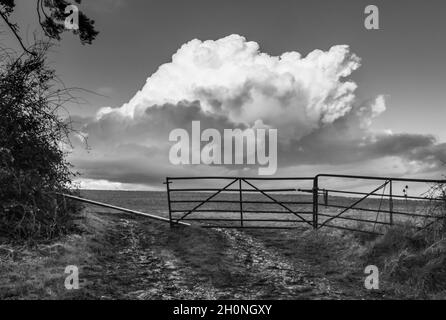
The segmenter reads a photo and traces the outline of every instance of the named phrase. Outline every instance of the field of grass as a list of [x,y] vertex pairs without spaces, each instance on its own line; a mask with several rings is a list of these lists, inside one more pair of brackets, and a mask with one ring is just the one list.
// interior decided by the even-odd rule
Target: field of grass
[[[206,229],[194,227],[178,227],[170,228],[168,224],[116,212],[98,212],[89,207],[85,210],[86,220],[82,222],[83,233],[58,240],[57,246],[41,244],[38,249],[28,250],[11,246],[12,255],[0,256],[2,271],[0,275],[0,299],[328,299],[383,298],[392,295],[385,290],[371,293],[363,288],[361,268],[350,263],[349,269],[339,263],[347,261],[339,253],[347,250],[346,244],[335,243],[327,236],[321,238],[312,231],[303,229],[298,233],[288,230],[256,230],[246,231],[223,229]],[[79,290],[65,290],[64,285],[66,264],[79,266],[81,283]],[[325,247],[330,241],[330,248]]]
[[[285,204],[291,211],[296,212],[297,216],[264,195],[256,193],[243,193],[243,211],[244,227],[293,227],[304,226],[311,227],[313,217],[312,210],[312,196],[300,193],[290,194],[277,194],[269,193],[274,199]],[[387,198],[374,197],[365,200],[339,217],[327,223],[327,227],[334,226],[346,227],[368,231],[384,232],[390,220],[389,202]],[[86,190],[81,193],[86,198],[162,216],[168,217],[168,208],[166,192],[100,191]],[[220,201],[234,201],[234,203],[220,202],[211,202],[203,204],[199,209],[204,211],[190,213],[186,218],[194,223],[202,223],[218,226],[240,226],[240,213],[239,194],[235,192],[221,193],[211,200]],[[410,214],[424,215],[432,215],[430,201],[402,200],[393,200],[393,225],[403,225],[410,221],[412,224],[421,226],[432,220],[416,216],[410,216]],[[318,221],[320,225],[340,212],[344,209],[336,207],[347,207],[356,202],[359,198],[329,196],[326,207],[323,196],[319,196],[319,214]],[[173,213],[172,218],[178,219],[203,200],[209,197],[213,193],[195,192],[176,192],[171,195],[171,200],[176,201],[184,200],[197,202],[182,203],[176,202],[172,204]],[[289,202],[299,202],[304,204],[294,204]],[[371,209],[372,211],[359,210],[361,209]],[[359,222],[351,219],[365,220]],[[265,220],[259,222],[249,220]]]
[[[200,229],[196,221],[192,221],[195,226],[169,228],[170,224],[94,206],[86,206],[83,217],[79,222],[79,232],[50,243],[35,244],[33,248],[21,245],[0,244],[0,299],[85,299],[264,299],[359,299],[444,298],[446,285],[446,242],[440,239],[433,244],[406,227],[393,227],[382,237],[324,227],[316,232],[304,224],[295,224],[296,229]],[[168,216],[165,192],[82,191],[83,197],[162,216]],[[380,290],[371,291],[364,288],[364,267],[371,264],[378,266],[380,273]],[[79,290],[69,291],[64,288],[65,270],[66,265],[77,265],[80,270],[81,286]],[[399,201],[395,203],[395,210],[411,209],[419,212],[425,203]],[[309,196],[277,195],[281,201],[307,201]],[[206,212],[199,215],[218,217],[234,216],[240,213]],[[347,205],[356,199],[330,197],[329,201]],[[179,198],[188,199],[201,198],[209,194],[181,194]],[[366,200],[361,206],[372,208],[380,205],[378,200]],[[337,212],[321,206],[321,211],[332,215]],[[260,200],[259,196],[249,195],[246,200]],[[353,211],[348,214],[365,216],[364,212]],[[270,210],[271,204],[263,204],[261,210]],[[376,219],[376,213],[369,213],[368,219]],[[274,214],[261,213],[261,217],[269,217]],[[236,195],[226,194],[221,197],[225,199]],[[217,202],[210,208],[222,208]],[[281,215],[294,219],[291,214]]]

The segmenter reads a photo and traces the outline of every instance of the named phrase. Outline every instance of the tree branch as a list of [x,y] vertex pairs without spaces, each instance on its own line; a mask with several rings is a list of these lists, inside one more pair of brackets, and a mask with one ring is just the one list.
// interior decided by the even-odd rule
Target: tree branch
[[13,33],[17,39],[22,48],[25,52],[34,56],[36,56],[36,53],[28,50],[23,43],[21,38],[17,31],[17,28],[15,24],[10,23],[8,19],[4,13],[0,11],[0,15],[6,23]]
[[47,19],[48,17],[44,10],[43,5],[41,0],[37,0],[36,7],[36,12],[37,10],[39,24],[47,37],[51,38],[51,37],[46,30],[43,24],[42,18],[40,12],[41,10]]

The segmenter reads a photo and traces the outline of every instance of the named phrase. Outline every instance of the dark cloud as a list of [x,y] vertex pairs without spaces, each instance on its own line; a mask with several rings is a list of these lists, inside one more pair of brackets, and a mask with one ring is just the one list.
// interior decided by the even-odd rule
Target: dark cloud
[[[114,113],[106,114],[99,119],[83,118],[72,119],[77,122],[88,121],[81,129],[87,133],[91,150],[77,150],[72,156],[71,160],[82,173],[85,178],[132,184],[149,185],[160,184],[167,175],[199,175],[208,170],[212,175],[232,168],[233,172],[246,174],[242,166],[222,167],[188,166],[174,166],[169,164],[168,155],[172,143],[168,142],[168,135],[172,129],[183,128],[190,131],[191,121],[200,120],[202,129],[214,128],[223,133],[224,129],[233,128],[234,124],[225,117],[202,111],[199,101],[182,101],[177,104],[167,104],[147,107],[140,117],[133,119]],[[334,166],[350,164],[354,168],[356,164],[386,157],[396,157],[429,165],[430,170],[438,169],[442,161],[446,160],[446,144],[438,144],[432,135],[378,133],[372,132],[364,123],[364,115],[370,115],[373,105],[367,104],[355,109],[332,123],[323,125],[299,140],[279,139],[278,162],[279,167],[284,169],[288,167],[328,165]]]
[[445,159],[446,148],[444,144],[438,144],[434,136],[430,135],[399,133],[379,133],[371,131],[367,126],[361,126],[372,112],[369,104],[355,109],[332,123],[322,126],[311,133],[297,140],[293,140],[288,143],[279,144],[280,166],[293,166],[297,164],[307,165],[311,164],[338,165],[348,163],[352,164],[387,157],[399,157],[408,161],[412,160],[431,163],[439,166]]
[[84,178],[140,185],[149,185],[161,182],[167,175],[248,175],[257,173],[253,166],[215,166],[194,165],[174,166],[168,159],[170,147],[169,134],[174,129],[180,128],[191,132],[192,121],[199,121],[201,129],[214,128],[222,134],[224,129],[243,129],[267,126],[278,131],[278,173],[294,171],[301,167],[317,173],[319,167],[339,168],[348,166],[351,172],[369,170],[366,165],[375,166],[381,158],[387,161],[383,174],[397,166],[400,172],[410,171],[437,170],[446,153],[444,144],[439,144],[433,136],[403,133],[378,132],[371,130],[372,121],[386,110],[385,96],[380,96],[360,103],[355,95],[356,83],[347,79],[360,65],[360,59],[345,45],[335,46],[326,51],[314,50],[305,57],[296,52],[286,52],[279,56],[271,56],[260,51],[259,45],[236,34],[218,40],[201,41],[196,39],[184,44],[172,57],[172,61],[161,66],[147,80],[143,88],[127,103],[118,108],[102,108],[94,118],[74,119],[82,124],[77,127],[88,139],[90,150],[83,149],[80,136],[74,136],[76,150],[71,156],[71,160]]

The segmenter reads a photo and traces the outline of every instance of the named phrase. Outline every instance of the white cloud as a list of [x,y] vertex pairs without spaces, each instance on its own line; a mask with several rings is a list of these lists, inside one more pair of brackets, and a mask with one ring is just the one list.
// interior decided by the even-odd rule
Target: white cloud
[[287,52],[279,56],[271,56],[260,51],[259,45],[238,35],[233,35],[217,40],[200,41],[196,39],[184,44],[172,57],[172,61],[163,65],[152,75],[147,80],[143,88],[127,103],[118,109],[107,108],[100,111],[99,115],[114,112],[131,118],[140,117],[148,107],[167,103],[176,104],[183,100],[192,101],[200,100],[200,106],[204,112],[227,117],[232,122],[252,126],[256,120],[261,119],[267,125],[281,129],[282,137],[301,137],[324,123],[330,123],[343,116],[352,109],[355,97],[354,92],[357,86],[351,81],[345,80],[359,65],[359,58],[350,52],[348,46],[343,45],[335,46],[327,51],[315,50],[303,58],[298,52]]
[[109,181],[104,179],[92,179],[85,178],[81,179],[76,179],[73,181],[76,186],[81,189],[94,190],[136,190],[153,191],[157,191],[161,188],[153,188],[146,186],[148,185],[130,183],[130,184]]
[[[214,128],[218,130],[238,128],[244,129],[261,125],[277,129],[279,146],[278,163],[279,167],[278,174],[287,174],[290,168],[296,172],[299,167],[317,173],[322,167],[343,170],[347,167],[364,173],[369,163],[369,173],[377,169],[371,167],[376,159],[399,159],[397,172],[414,172],[415,168],[426,168],[421,164],[428,161],[430,166],[437,162],[437,158],[445,154],[444,147],[435,147],[435,140],[430,136],[402,134],[393,134],[389,131],[373,133],[370,128],[372,120],[386,110],[385,97],[381,96],[364,102],[358,101],[355,95],[357,84],[348,78],[360,65],[360,58],[351,53],[347,45],[335,46],[326,51],[315,50],[304,57],[297,52],[286,52],[279,56],[271,56],[261,51],[259,45],[238,35],[232,35],[221,39],[202,41],[195,39],[183,45],[172,57],[172,61],[163,65],[149,77],[143,87],[129,102],[118,108],[101,108],[94,118],[82,120],[84,125],[79,129],[88,136],[91,153],[77,147],[70,159],[87,179],[102,180],[114,183],[148,185],[158,183],[167,175],[220,175],[255,174],[255,170],[241,167],[193,166],[180,167],[171,165],[168,160],[169,149],[172,144],[168,139],[170,130],[177,128],[189,130],[193,120],[201,120],[201,129]],[[379,168],[392,171],[392,165]],[[406,160],[417,160],[415,165]]]

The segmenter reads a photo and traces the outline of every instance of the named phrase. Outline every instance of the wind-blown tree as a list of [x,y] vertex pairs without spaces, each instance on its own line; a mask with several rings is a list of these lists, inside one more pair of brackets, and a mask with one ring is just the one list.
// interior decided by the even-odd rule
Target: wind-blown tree
[[[67,102],[74,98],[69,89],[65,88],[55,75],[55,71],[46,64],[46,56],[52,41],[59,40],[61,34],[64,30],[65,8],[69,3],[62,0],[37,0],[36,7],[40,24],[48,38],[28,47],[23,44],[19,32],[19,27],[11,21],[15,5],[14,0],[0,0],[0,15],[9,30],[13,32],[23,49],[23,53],[18,55],[10,49],[0,48],[0,239],[21,239],[52,238],[65,232],[72,226],[73,218],[79,209],[75,204],[67,202],[57,194],[71,192],[72,173],[70,164],[65,159],[66,152],[69,147],[69,135],[72,131],[69,121],[61,117],[59,110]],[[79,30],[75,30],[83,44],[90,44],[97,34],[93,25],[95,23],[79,12]]]

